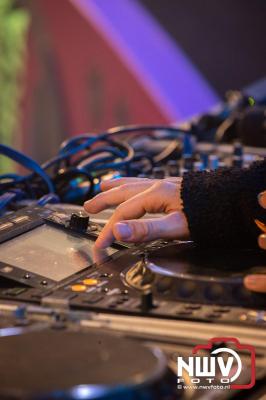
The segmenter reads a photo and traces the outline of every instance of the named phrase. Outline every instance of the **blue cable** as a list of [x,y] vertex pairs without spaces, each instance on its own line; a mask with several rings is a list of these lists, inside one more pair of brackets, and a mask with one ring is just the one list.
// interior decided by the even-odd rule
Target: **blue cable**
[[[59,176],[58,171],[62,167],[61,162],[66,163],[63,167],[66,171],[72,168],[75,163],[79,169],[83,169],[83,173],[89,174],[100,170],[129,168],[131,162],[134,161],[135,153],[133,147],[125,141],[122,144],[115,140],[115,135],[135,133],[144,131],[153,133],[156,130],[165,130],[176,134],[180,138],[187,131],[177,127],[161,125],[133,125],[129,126],[115,127],[97,135],[82,134],[69,139],[63,142],[57,156],[40,165],[30,158],[15,150],[5,145],[0,145],[0,154],[10,158],[32,172],[24,177],[17,174],[8,174],[0,175],[0,189],[2,189],[2,194],[6,190],[10,192],[10,187],[17,187],[15,185],[26,184],[30,193],[32,188],[37,186],[39,181],[35,181],[35,174],[39,176],[46,184],[50,193],[54,193],[54,185],[52,181]],[[57,201],[58,198],[52,196],[50,197],[43,196],[38,200],[39,206],[52,201]],[[14,199],[10,194],[5,197],[0,198],[0,206],[11,201],[11,197]],[[105,151],[110,154],[106,156],[98,157],[93,160],[89,158]],[[51,178],[45,170],[53,166],[55,167]],[[80,160],[76,157],[72,160],[72,156],[75,156],[81,151]],[[99,147],[92,148],[95,143]],[[36,197],[33,192],[30,196]],[[99,145],[103,141],[103,146]],[[93,178],[91,184],[93,187]]]
[[69,158],[74,155],[90,146],[92,144],[98,141],[98,138],[94,138],[91,138],[84,143],[71,150],[69,150],[65,152],[63,152],[57,156],[47,161],[46,163],[42,164],[42,166],[43,170],[44,170],[51,167],[53,165],[68,158]]
[[82,134],[66,140],[62,143],[60,147],[59,154],[62,154],[70,149],[74,145],[76,145],[76,143],[82,141],[80,140],[85,140],[89,141],[93,138],[98,138],[94,135],[84,134]]
[[40,176],[46,184],[50,193],[54,193],[54,188],[52,182],[50,178],[39,164],[29,157],[16,150],[13,149],[8,146],[1,144],[0,145],[0,154],[1,154],[11,159]]
[[13,189],[6,192],[0,196],[0,210],[4,209],[7,205],[13,201],[22,199],[23,198],[25,194],[21,190],[17,189]]
[[56,204],[60,202],[59,198],[56,194],[52,193],[51,193],[43,196],[38,200],[36,204],[39,206],[43,206],[49,203],[54,204]]

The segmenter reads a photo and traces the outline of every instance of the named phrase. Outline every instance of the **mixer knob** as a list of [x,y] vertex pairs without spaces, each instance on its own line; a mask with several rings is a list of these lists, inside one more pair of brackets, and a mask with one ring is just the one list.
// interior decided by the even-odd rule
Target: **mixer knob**
[[211,154],[209,157],[209,168],[212,170],[216,170],[219,166],[219,159],[217,155],[215,154]]
[[236,142],[234,146],[233,161],[233,166],[235,166],[241,168],[243,167],[243,147],[241,143],[237,142]]
[[179,176],[179,162],[175,160],[169,160],[167,163],[167,167],[169,176],[170,176],[174,177]]
[[159,167],[154,167],[152,170],[152,174],[155,179],[163,179],[165,176],[165,172],[163,168]]
[[89,216],[85,213],[80,211],[80,212],[72,214],[70,219],[69,224],[70,229],[72,229],[78,231],[86,231],[88,227],[89,223]]

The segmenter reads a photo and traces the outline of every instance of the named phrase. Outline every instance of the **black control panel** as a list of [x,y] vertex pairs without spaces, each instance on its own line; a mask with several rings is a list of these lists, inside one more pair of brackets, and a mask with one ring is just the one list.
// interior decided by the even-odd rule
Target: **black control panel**
[[35,207],[21,210],[2,219],[0,225],[0,267],[1,281],[0,298],[8,300],[28,302],[48,306],[67,307],[74,310],[82,310],[129,315],[142,315],[166,319],[179,319],[212,322],[248,324],[264,327],[266,323],[265,304],[265,295],[252,293],[243,287],[243,276],[251,271],[264,272],[265,255],[261,250],[213,251],[206,252],[198,248],[191,242],[176,242],[156,241],[128,248],[121,243],[117,243],[104,254],[96,254],[93,244],[101,229],[100,225],[90,221],[89,216],[81,211],[73,213]]

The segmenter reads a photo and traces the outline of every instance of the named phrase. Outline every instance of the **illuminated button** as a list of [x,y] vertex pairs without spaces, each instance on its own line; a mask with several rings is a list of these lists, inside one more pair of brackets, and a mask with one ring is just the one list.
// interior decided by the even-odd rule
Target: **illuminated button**
[[7,222],[1,225],[0,226],[0,231],[4,231],[6,229],[13,228],[11,227],[15,224],[12,224],[12,222]]
[[72,285],[71,290],[75,292],[81,292],[86,291],[87,287],[85,285],[79,284],[74,284],[76,285]]
[[1,271],[5,273],[9,273],[13,271],[13,267],[9,266],[3,266],[5,267],[1,268]]
[[242,321],[246,321],[247,319],[247,315],[245,314],[243,314],[239,316],[239,319]]
[[7,229],[12,228],[13,224],[14,223],[8,222],[7,223],[1,224],[0,227],[0,231]]
[[13,219],[13,222],[18,223],[20,223],[26,221],[30,219],[29,216],[25,215],[18,217]]
[[98,284],[100,282],[96,279],[92,278],[88,278],[83,280],[83,284],[89,286],[94,286]]

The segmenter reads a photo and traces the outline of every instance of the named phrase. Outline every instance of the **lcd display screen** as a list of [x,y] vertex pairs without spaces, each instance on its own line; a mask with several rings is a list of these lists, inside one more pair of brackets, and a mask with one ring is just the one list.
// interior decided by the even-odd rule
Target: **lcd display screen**
[[[9,264],[27,271],[58,282],[80,271],[93,263],[92,250],[94,241],[67,232],[49,225],[43,225],[35,229],[17,237],[0,245],[0,261]],[[116,250],[112,248],[107,250],[108,255],[113,254]]]

